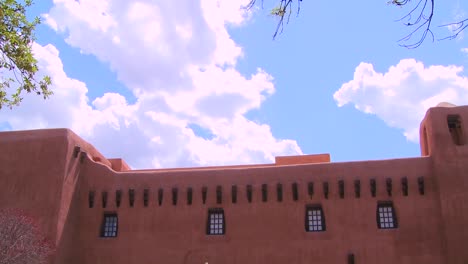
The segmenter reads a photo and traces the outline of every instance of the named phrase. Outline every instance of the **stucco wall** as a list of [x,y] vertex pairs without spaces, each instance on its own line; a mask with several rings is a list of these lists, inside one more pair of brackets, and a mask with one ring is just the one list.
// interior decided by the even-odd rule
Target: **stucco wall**
[[[433,170],[434,180],[440,193],[439,200],[441,208],[442,224],[441,229],[444,233],[444,243],[447,253],[447,263],[466,263],[468,260],[468,251],[465,246],[468,238],[468,228],[465,227],[468,220],[468,145],[466,144],[468,135],[468,106],[461,107],[433,108],[428,111],[425,118],[422,123],[421,127],[426,127],[428,142],[433,164]],[[462,123],[463,137],[464,145],[459,145],[455,144],[450,134],[447,123],[447,118],[449,115],[454,116],[459,116]]]
[[[48,238],[57,243],[57,251],[51,263],[244,263],[347,263],[347,254],[354,254],[356,263],[466,263],[468,259],[465,243],[468,238],[468,229],[464,227],[468,219],[468,179],[468,145],[455,145],[447,126],[447,115],[459,115],[463,125],[463,140],[468,143],[468,107],[440,108],[430,109],[421,125],[421,146],[423,157],[374,161],[328,163],[325,158],[322,163],[307,164],[307,159],[295,156],[292,160],[306,163],[291,162],[276,164],[132,171],[121,159],[108,160],[93,147],[69,130],[63,129],[13,132],[0,132],[0,208],[19,208],[36,218]],[[376,216],[377,202],[392,201],[398,220],[398,229],[378,230]],[[305,232],[305,206],[319,203],[323,209],[327,228],[325,232]],[[226,220],[226,233],[222,236],[206,236],[206,224],[209,208],[223,208]],[[118,213],[119,229],[117,238],[100,238],[100,231],[104,213]],[[115,206],[115,193],[119,189],[123,194],[120,208]],[[135,205],[129,206],[129,189],[135,190]],[[149,205],[143,207],[143,191],[149,189]],[[101,192],[108,192],[107,208],[102,208]],[[277,201],[277,184],[282,184],[283,201]],[[231,201],[231,187],[237,186],[237,203]],[[253,187],[252,201],[248,202],[246,192],[248,184]],[[192,205],[187,204],[187,188],[193,189]],[[408,195],[403,195],[402,178],[408,180]],[[293,200],[292,183],[298,185],[298,200]],[[263,201],[261,189],[266,183],[268,192],[267,201]],[[371,195],[370,180],[376,180],[376,196]],[[217,203],[216,192],[220,185],[222,192],[222,203]],[[355,195],[355,180],[360,181],[360,198]],[[94,192],[94,207],[89,209],[89,192]],[[172,189],[177,189],[177,205],[172,204]],[[164,192],[163,201],[159,206],[157,195],[161,188]],[[344,196],[340,195],[339,181],[344,182]],[[205,187],[207,191],[206,204],[202,200],[202,191]],[[313,196],[309,195],[309,185],[312,181],[314,188]],[[324,182],[329,185],[328,198],[324,192]],[[421,178],[424,182],[424,195],[421,191]],[[391,179],[391,196],[387,191]]]
[[[204,263],[309,263],[316,260],[322,263],[346,263],[347,254],[352,253],[358,263],[444,263],[444,255],[441,238],[440,219],[438,196],[432,178],[430,157],[392,160],[360,162],[263,167],[231,169],[164,171],[116,173],[101,165],[86,161],[82,168],[83,186],[80,193],[80,239],[83,243],[81,257],[74,263],[91,263],[97,259],[102,263]],[[321,204],[325,213],[327,230],[319,233],[304,232],[305,208],[306,204]],[[399,228],[388,230],[377,229],[376,210],[378,201],[393,201],[398,216]],[[207,208],[223,208],[226,219],[226,234],[222,236],[206,236]],[[117,238],[100,238],[99,234],[104,212],[117,212],[119,219],[119,232]],[[88,191],[96,191],[95,208],[88,208]],[[425,177],[425,195],[418,193],[417,177]],[[277,182],[283,184],[283,202],[277,202],[276,191]],[[123,190],[122,204],[118,209],[115,205],[115,190]],[[401,182],[402,177],[408,178],[409,196],[403,196]],[[103,209],[100,195],[104,190],[110,194],[107,208]],[[231,185],[236,185],[238,189],[238,200],[234,205],[231,200]],[[268,184],[268,202],[262,202],[261,185]],[[361,198],[355,197],[354,180],[361,180]],[[149,206],[143,207],[143,189],[150,189]],[[292,197],[292,183],[298,183],[299,199],[295,202]],[[377,184],[376,197],[371,196],[369,179],[375,179]],[[251,203],[247,202],[246,185],[253,185],[253,198]],[[216,186],[222,186],[222,204],[216,204]],[[135,189],[135,204],[132,209],[129,205],[129,189]],[[193,205],[187,205],[187,187],[193,188]],[[159,206],[156,193],[161,187],[164,191],[163,204]],[[178,203],[174,206],[172,202],[172,188],[178,188]],[[339,197],[338,180],[344,180],[344,198]],[[392,195],[387,195],[386,178],[392,179]],[[329,199],[324,199],[323,182],[329,183]],[[201,194],[202,187],[207,187],[207,202],[203,204]],[[310,198],[307,187],[309,182],[314,182],[314,194]]]

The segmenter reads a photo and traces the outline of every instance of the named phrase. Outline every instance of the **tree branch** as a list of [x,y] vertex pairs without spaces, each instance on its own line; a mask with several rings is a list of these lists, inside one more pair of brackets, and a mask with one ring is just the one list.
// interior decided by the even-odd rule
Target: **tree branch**
[[[398,40],[399,45],[411,49],[416,48],[422,45],[428,36],[434,41],[435,40],[435,36],[432,30],[432,23],[435,12],[435,0],[419,0],[415,1],[409,0],[389,0],[388,3],[401,7],[408,5],[416,1],[416,3],[406,15],[396,21],[404,21],[404,25],[412,29],[410,33]],[[295,0],[274,0],[279,2],[277,7],[276,7],[271,10],[271,14],[279,18],[279,20],[272,38],[274,39],[283,32],[286,13],[287,15],[286,24],[289,23],[289,19],[292,11],[292,4]],[[459,36],[464,30],[468,28],[468,18],[457,22],[451,23],[439,26],[440,27],[449,27],[453,34],[437,40],[453,39]],[[258,1],[256,0],[251,0],[243,9],[252,9]],[[300,12],[300,4],[303,0],[296,0],[298,5],[297,10],[297,16]],[[415,42],[410,42],[416,38],[418,39]],[[263,9],[263,0],[261,0],[262,4]],[[416,37],[417,34],[419,38]]]
[[452,35],[442,38],[439,40],[454,39],[459,36],[460,33],[465,30],[468,26],[468,19],[464,19],[464,20],[457,22],[456,22],[438,26],[441,27],[448,27],[455,26],[455,28],[454,29],[450,29],[453,33]]
[[[403,25],[410,27],[415,27],[409,34],[397,41],[400,43],[406,42],[413,38],[414,35],[422,30],[422,33],[419,39],[415,42],[408,44],[399,44],[400,46],[412,49],[420,46],[425,40],[428,35],[429,34],[434,42],[434,35],[431,29],[431,25],[434,13],[434,0],[419,0],[415,7],[408,12],[407,14],[397,21],[407,20]],[[397,0],[393,0],[391,3],[399,6],[403,6],[409,3],[412,0],[405,0],[401,1]],[[415,20],[413,18],[413,14],[418,13]]]
[[[292,11],[292,4],[294,0],[279,0],[279,5],[271,10],[271,15],[278,17],[279,19],[276,29],[273,35],[273,39],[275,39],[277,35],[282,33],[283,31],[285,19],[285,15],[287,14],[286,24],[288,24]],[[250,0],[250,2],[244,7],[243,8],[248,10],[252,9],[255,5],[257,1],[258,0]],[[300,11],[300,2],[302,2],[302,0],[296,0],[298,5],[297,10],[297,16],[299,15]],[[263,7],[263,0],[261,0],[262,4],[262,9]]]

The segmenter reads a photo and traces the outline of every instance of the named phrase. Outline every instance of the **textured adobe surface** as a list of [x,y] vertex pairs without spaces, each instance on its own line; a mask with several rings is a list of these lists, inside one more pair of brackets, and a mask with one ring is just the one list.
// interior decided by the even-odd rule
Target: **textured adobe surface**
[[[466,143],[468,107],[431,107],[421,124],[421,145],[422,157],[371,161],[332,163],[328,154],[312,155],[301,157],[278,157],[275,164],[148,170],[131,170],[122,159],[106,159],[92,146],[67,129],[0,132],[0,208],[20,208],[37,218],[48,238],[56,242],[58,251],[51,259],[51,263],[85,264],[176,263],[348,263],[348,254],[354,254],[355,263],[416,263],[433,264],[446,263],[463,264],[468,262],[468,250],[466,250],[468,213],[468,145],[455,145],[447,124],[447,117],[457,115],[461,121],[461,135]],[[306,205],[321,205],[326,220],[326,232],[305,232]],[[397,216],[398,229],[378,229],[377,224],[377,203],[386,201],[392,202]],[[225,234],[220,236],[206,235],[209,208],[223,208],[225,218]],[[101,238],[100,233],[104,213],[117,213],[119,222],[117,238]],[[116,207],[116,193],[119,189],[122,194],[120,207]],[[103,208],[102,193],[107,193],[107,207]],[[277,191],[280,184],[282,192],[282,200],[278,202]],[[130,189],[134,194],[134,206],[130,206]],[[94,193],[93,207],[89,208],[90,193]],[[232,200],[233,185],[237,191],[236,202]],[[148,194],[147,206],[143,205],[145,189]],[[293,183],[297,185],[297,199],[294,199]],[[188,203],[188,189],[192,190],[192,202]],[[249,187],[252,191],[252,200],[247,199]],[[203,202],[202,190],[206,190],[206,200]],[[375,197],[371,192],[375,180]],[[407,195],[403,182],[407,181]]]

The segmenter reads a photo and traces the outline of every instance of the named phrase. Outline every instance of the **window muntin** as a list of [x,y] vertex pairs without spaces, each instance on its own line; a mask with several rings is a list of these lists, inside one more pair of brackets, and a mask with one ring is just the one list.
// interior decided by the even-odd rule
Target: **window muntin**
[[223,209],[217,208],[213,209],[209,209],[208,213],[207,228],[207,234],[210,235],[221,235],[225,234],[225,220],[224,213]]
[[118,227],[118,218],[117,214],[104,214],[104,217],[101,229],[101,237],[117,237]]
[[377,220],[378,228],[381,229],[393,229],[398,227],[398,225],[395,211],[392,203],[390,202],[382,202],[378,204],[377,211]]
[[321,232],[326,230],[325,219],[323,211],[321,206],[319,205],[314,205],[312,206],[307,206],[306,209],[306,216],[305,221],[306,231],[309,232]]

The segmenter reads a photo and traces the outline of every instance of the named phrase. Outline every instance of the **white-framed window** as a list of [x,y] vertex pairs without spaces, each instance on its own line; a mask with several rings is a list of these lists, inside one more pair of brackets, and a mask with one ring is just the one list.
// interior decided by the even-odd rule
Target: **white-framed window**
[[307,205],[306,208],[305,226],[307,232],[321,232],[326,230],[325,219],[325,218],[321,205]]
[[101,237],[117,237],[118,227],[118,217],[116,213],[105,213],[104,216],[103,222],[101,228]]
[[377,209],[377,220],[378,228],[381,229],[393,229],[398,227],[398,225],[395,210],[392,202],[378,202]]
[[225,223],[224,210],[220,208],[213,208],[208,210],[207,231],[207,235],[224,235],[225,233]]

